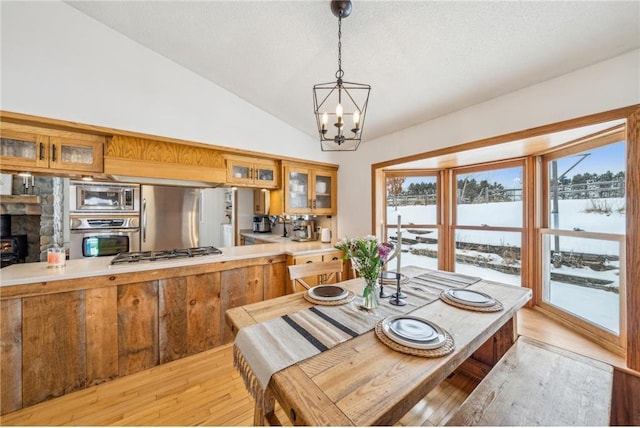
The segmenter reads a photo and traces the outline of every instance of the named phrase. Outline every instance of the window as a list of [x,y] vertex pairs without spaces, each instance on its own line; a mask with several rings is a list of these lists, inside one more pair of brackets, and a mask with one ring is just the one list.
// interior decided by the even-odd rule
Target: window
[[597,326],[615,335],[620,335],[620,323],[621,291],[624,285],[624,264],[620,257],[624,252],[626,219],[625,198],[626,143],[619,140],[625,136],[620,133],[608,137],[610,144],[578,146],[557,154],[550,154],[543,158],[545,177],[546,227],[541,230],[542,250],[542,301],[559,311],[574,315],[586,323]]
[[455,186],[455,209],[453,225],[455,248],[455,271],[515,285],[521,286],[522,248],[522,236],[524,219],[523,202],[523,175],[524,167],[522,161],[503,165],[493,165],[455,170],[453,175]]
[[[393,221],[401,214],[402,232],[405,237],[402,265],[415,264],[430,268],[436,266],[434,254],[437,250],[437,269],[461,272],[531,288],[533,293],[532,305],[613,352],[626,354],[628,366],[637,370],[640,366],[640,358],[634,350],[640,347],[640,318],[629,312],[640,306],[640,290],[635,279],[640,276],[640,229],[637,222],[627,217],[640,211],[640,109],[636,105],[514,133],[435,150],[373,165],[375,173],[374,201],[385,200],[385,205],[376,203],[375,218],[384,218],[383,229],[393,237],[397,228]],[[437,207],[432,211],[425,210],[420,224],[413,224],[409,214],[402,212],[411,200],[406,193],[410,177],[431,177],[437,184]],[[399,188],[397,204],[393,202],[385,178],[402,174],[406,179]],[[420,256],[418,263],[410,259],[413,255]]]
[[[410,265],[433,269],[438,269],[439,208],[438,185],[439,179],[437,173],[431,174],[424,172],[418,174],[407,171],[393,171],[385,174],[386,190],[386,224],[381,225],[382,230],[389,241],[398,244],[398,231],[401,231],[402,244],[401,265],[406,266]],[[389,270],[395,270],[398,266],[393,264],[398,260],[390,262]]]

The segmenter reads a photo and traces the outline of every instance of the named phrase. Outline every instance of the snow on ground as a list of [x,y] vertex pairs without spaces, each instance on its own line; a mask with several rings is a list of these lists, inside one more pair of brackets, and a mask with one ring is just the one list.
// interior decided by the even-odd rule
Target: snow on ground
[[[619,333],[620,297],[617,293],[574,285],[551,280],[548,302],[580,317],[603,327],[615,333]],[[593,199],[559,200],[558,229],[565,230],[579,229],[591,232],[618,234],[625,234],[624,198]],[[482,225],[512,227],[522,227],[521,211],[522,201],[459,205],[458,219],[460,225]],[[387,208],[387,217],[389,224],[394,224],[399,213],[403,226],[402,236],[407,239],[421,236],[438,239],[437,229],[421,235],[408,232],[412,224],[426,224],[435,222],[436,214],[435,206],[400,206]],[[619,256],[620,251],[619,242],[561,236],[560,241],[560,251]],[[456,241],[521,247],[519,233],[505,232],[463,230],[456,234]],[[521,277],[482,267],[458,262],[455,271],[500,282],[521,286]],[[595,272],[589,268],[551,267],[550,271],[570,275],[610,280],[613,286],[619,286],[619,262],[612,261],[613,270]],[[437,244],[404,244],[401,258],[402,266],[414,265],[437,270],[437,259],[409,253],[410,248],[437,250]],[[499,255],[467,250],[456,250],[457,254],[476,255],[497,263],[503,261]],[[612,208],[610,213],[587,212],[595,206]],[[391,261],[388,269],[396,269],[396,261]],[[395,232],[390,228],[389,235],[396,236]]]

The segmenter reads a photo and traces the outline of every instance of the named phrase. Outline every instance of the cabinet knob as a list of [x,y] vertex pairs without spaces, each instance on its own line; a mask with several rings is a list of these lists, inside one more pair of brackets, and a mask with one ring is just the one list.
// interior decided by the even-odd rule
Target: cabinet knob
[[39,160],[44,160],[44,143],[40,142],[42,143],[39,143],[40,152],[39,153]]
[[53,144],[52,147],[52,161],[55,162],[57,161],[57,149],[55,144]]

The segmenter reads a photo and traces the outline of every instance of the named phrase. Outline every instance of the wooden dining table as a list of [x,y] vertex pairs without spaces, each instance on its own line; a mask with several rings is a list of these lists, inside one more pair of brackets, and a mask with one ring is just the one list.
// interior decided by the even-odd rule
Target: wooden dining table
[[[449,332],[455,343],[455,349],[446,356],[431,358],[410,355],[394,350],[382,343],[373,330],[369,331],[312,357],[296,363],[273,374],[264,392],[264,399],[256,402],[254,425],[277,424],[274,412],[276,399],[294,425],[370,426],[394,424],[430,391],[454,371],[483,345],[491,345],[494,362],[512,345],[516,338],[514,316],[531,297],[531,289],[482,280],[466,288],[488,294],[503,304],[503,309],[496,312],[479,312],[452,306],[438,299],[412,311],[411,315],[427,319]],[[227,310],[225,317],[228,325],[235,334],[243,328],[314,306],[303,297],[305,292],[301,292]],[[356,299],[361,298],[363,279],[351,279],[338,284],[356,293]],[[503,342],[496,346],[496,336]],[[411,272],[427,271],[419,268]]]

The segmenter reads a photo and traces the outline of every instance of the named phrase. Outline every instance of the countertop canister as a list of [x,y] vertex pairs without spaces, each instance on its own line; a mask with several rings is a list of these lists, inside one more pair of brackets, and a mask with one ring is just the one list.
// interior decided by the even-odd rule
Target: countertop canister
[[321,242],[326,243],[332,242],[331,241],[331,230],[327,228],[321,228]]

